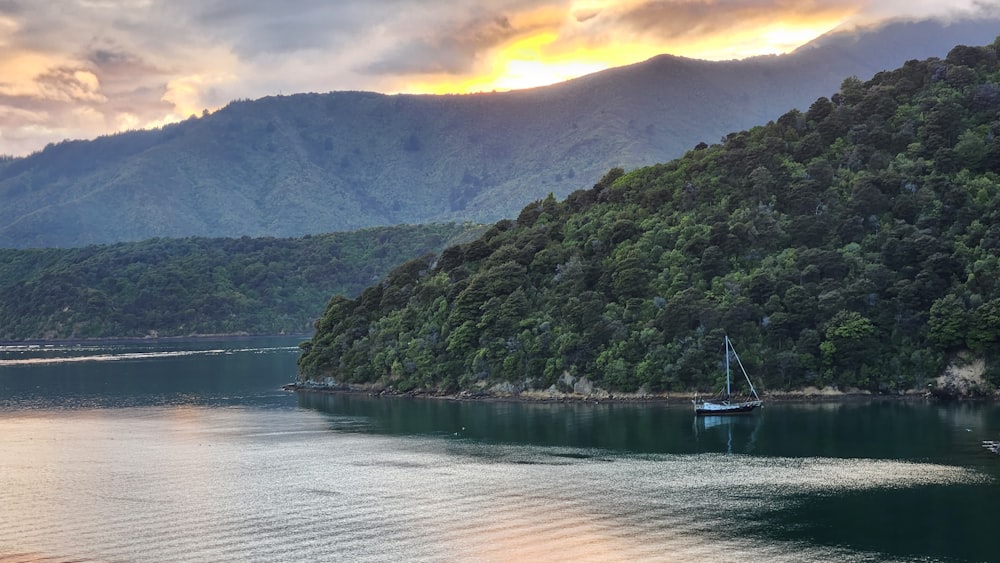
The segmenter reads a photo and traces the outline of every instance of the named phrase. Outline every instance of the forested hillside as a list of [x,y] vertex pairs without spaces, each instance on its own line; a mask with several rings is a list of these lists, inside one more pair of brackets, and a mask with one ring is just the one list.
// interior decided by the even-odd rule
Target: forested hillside
[[431,225],[412,227],[387,227],[290,239],[261,238],[221,239],[161,239],[70,249],[0,250],[0,340],[186,335],[232,333],[267,334],[310,332],[331,294],[354,296],[401,262],[478,235],[484,228],[472,225]]
[[629,169],[674,159],[699,142],[717,142],[723,135],[774,119],[792,107],[804,109],[816,98],[834,92],[845,75],[867,78],[910,59],[944,55],[957,42],[992,42],[997,22],[925,23],[894,24],[882,29],[836,34],[784,56],[713,62],[666,56],[548,87],[514,92],[443,96],[385,95],[360,92],[291,95],[236,101],[218,111],[152,131],[137,131],[86,141],[66,141],[26,158],[0,161],[0,247],[64,247],[168,237],[298,236],[381,225],[457,221],[491,222],[514,215],[527,203],[551,193],[561,198],[615,165]]
[[516,219],[499,221],[477,241],[448,248],[439,258],[410,261],[356,299],[333,298],[299,361],[301,379],[431,390],[563,388],[581,376],[608,390],[652,392],[719,389],[723,335],[730,334],[759,386],[770,391],[829,385],[888,393],[923,387],[961,350],[986,360],[989,385],[1000,383],[1000,69],[998,41],[988,47],[954,47],[944,59],[915,60],[866,82],[848,78],[831,98],[819,98],[804,111],[793,110],[766,125],[728,135],[720,145],[699,145],[679,159],[627,173],[613,169],[594,188],[529,204]]

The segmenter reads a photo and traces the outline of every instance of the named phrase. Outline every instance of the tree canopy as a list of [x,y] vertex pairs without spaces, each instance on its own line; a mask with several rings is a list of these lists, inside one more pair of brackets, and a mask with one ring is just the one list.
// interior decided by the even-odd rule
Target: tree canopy
[[354,296],[394,266],[414,256],[437,252],[453,241],[469,238],[482,231],[481,226],[448,224],[407,227],[389,227],[288,239],[266,238],[210,239],[205,238],[161,239],[69,249],[0,250],[0,340],[150,336],[235,333],[265,334],[308,333],[332,293]]
[[849,77],[836,94],[816,100],[806,111],[792,111],[763,126],[729,134],[718,145],[700,145],[675,161],[626,172],[614,168],[591,189],[574,192],[561,202],[551,196],[526,206],[515,220],[500,220],[477,240],[446,249],[440,257],[413,260],[354,299],[332,299],[299,361],[301,379],[446,391],[487,388],[499,384],[546,390],[568,376],[585,376],[606,390],[657,392],[718,389],[723,334],[730,334],[761,387],[774,390],[828,385],[888,392],[920,387],[941,371],[953,354],[965,350],[986,359],[992,383],[997,384],[1000,319],[1000,42],[984,47],[956,47],[943,59],[914,60],[865,82]]

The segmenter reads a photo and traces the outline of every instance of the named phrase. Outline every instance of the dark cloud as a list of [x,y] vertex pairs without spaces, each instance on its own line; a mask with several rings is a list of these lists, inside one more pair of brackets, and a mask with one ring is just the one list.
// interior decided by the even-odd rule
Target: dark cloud
[[135,115],[141,119],[146,116],[165,115],[171,111],[172,105],[163,100],[167,82],[171,77],[169,70],[158,67],[140,56],[117,47],[106,45],[102,47],[95,47],[88,51],[83,58],[88,62],[88,67],[98,79],[106,101],[93,109],[106,115],[109,120],[124,114]]
[[135,65],[139,58],[133,55],[128,53],[107,48],[97,47],[90,51],[87,55],[88,60],[97,66],[103,68],[130,67]]
[[37,77],[36,82],[44,98],[64,102],[73,102],[98,103],[106,101],[106,97],[102,94],[97,76],[87,69],[81,68],[60,67],[51,69]]
[[26,11],[25,2],[17,0],[0,0],[0,14],[7,16],[18,16],[22,14]]
[[463,23],[460,27],[452,30],[442,29],[435,34],[415,39],[408,43],[400,45],[374,63],[363,67],[362,72],[371,74],[464,74],[473,70],[477,59],[481,54],[531,30],[514,28],[507,17],[499,15],[492,17]]
[[577,22],[583,23],[596,17],[600,14],[602,10],[596,9],[592,9],[588,10],[584,10],[576,11],[573,15]]
[[602,15],[603,23],[621,33],[630,30],[642,34],[652,34],[665,39],[679,39],[724,33],[728,30],[750,28],[792,16],[812,17],[831,10],[842,11],[851,3],[842,1],[822,2],[791,2],[784,0],[739,0],[726,2],[653,0],[621,10],[609,11]]
[[87,63],[104,84],[114,81],[143,82],[151,79],[164,80],[170,73],[168,69],[161,68],[145,59],[143,55],[128,50],[112,41],[104,40],[94,42],[83,51],[80,58]]
[[296,2],[275,2],[271,0],[211,0],[190,2],[192,24],[217,39],[230,43],[239,56],[250,59],[262,56],[271,56],[307,50],[339,48],[391,16],[393,7],[400,3],[391,0],[375,2],[356,0],[342,0],[336,3],[325,0],[300,0]]

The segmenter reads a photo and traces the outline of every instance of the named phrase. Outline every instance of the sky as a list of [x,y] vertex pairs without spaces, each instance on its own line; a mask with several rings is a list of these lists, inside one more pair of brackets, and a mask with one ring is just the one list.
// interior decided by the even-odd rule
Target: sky
[[218,109],[233,100],[303,92],[362,90],[389,93],[462,93],[525,88],[549,84],[612,67],[639,62],[662,53],[718,61],[787,52],[833,29],[875,23],[890,19],[951,18],[997,12],[997,0],[805,0],[75,0],[0,0],[0,155],[22,156],[64,139],[87,139],[120,131],[156,127]]

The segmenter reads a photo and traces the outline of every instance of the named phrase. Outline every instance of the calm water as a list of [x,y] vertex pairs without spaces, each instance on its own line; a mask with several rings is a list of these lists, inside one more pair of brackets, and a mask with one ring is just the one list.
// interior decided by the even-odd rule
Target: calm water
[[50,348],[0,347],[0,561],[688,561],[699,559],[713,561],[998,561],[995,519],[1000,500],[1000,457],[981,448],[981,440],[1000,440],[1000,407],[982,404],[940,406],[920,403],[769,405],[757,416],[729,419],[694,419],[690,407],[679,405],[464,403],[450,401],[284,393],[278,387],[295,378],[295,338]]

